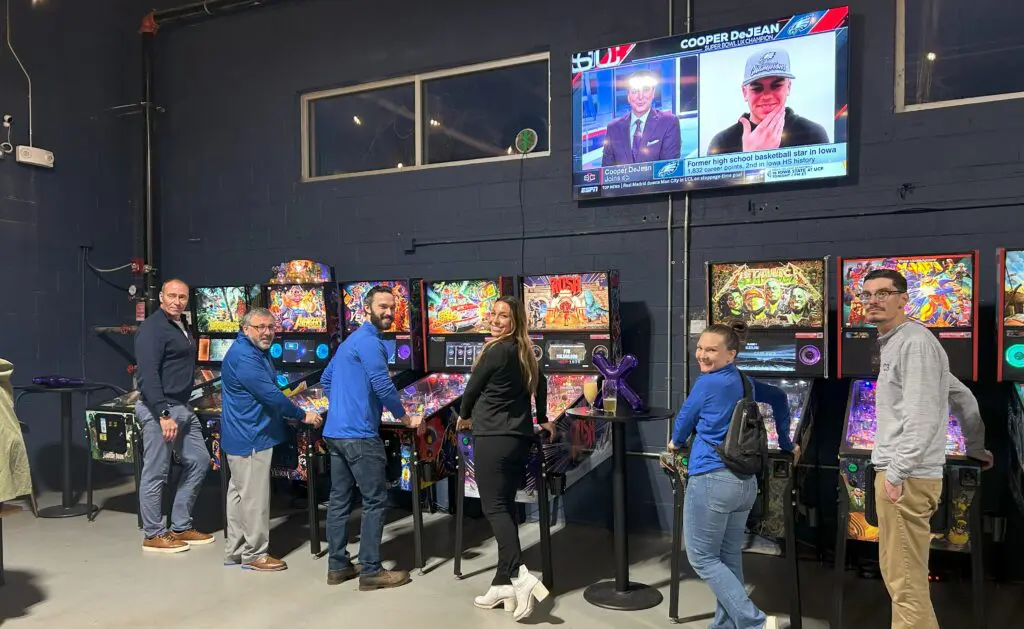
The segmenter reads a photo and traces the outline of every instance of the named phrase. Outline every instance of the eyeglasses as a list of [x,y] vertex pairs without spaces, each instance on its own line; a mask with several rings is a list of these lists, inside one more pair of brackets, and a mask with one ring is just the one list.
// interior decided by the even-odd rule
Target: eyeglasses
[[276,328],[274,324],[256,325],[251,325],[251,323],[248,327],[262,333],[263,332],[272,331]]
[[857,295],[858,299],[863,302],[870,302],[874,301],[883,302],[887,300],[892,295],[904,293],[905,291],[882,289],[872,293],[866,291],[862,292]]

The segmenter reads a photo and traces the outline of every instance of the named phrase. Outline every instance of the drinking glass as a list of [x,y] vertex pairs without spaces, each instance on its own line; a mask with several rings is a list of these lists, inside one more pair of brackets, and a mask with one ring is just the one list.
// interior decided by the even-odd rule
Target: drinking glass
[[617,405],[618,382],[615,380],[605,379],[602,385],[602,392],[603,410],[608,413],[613,415],[616,413]]

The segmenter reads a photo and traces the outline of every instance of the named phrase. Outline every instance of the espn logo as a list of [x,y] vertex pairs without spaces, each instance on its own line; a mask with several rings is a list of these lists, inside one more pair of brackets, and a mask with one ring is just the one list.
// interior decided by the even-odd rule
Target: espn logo
[[589,186],[580,188],[580,195],[596,193],[599,191],[599,186]]

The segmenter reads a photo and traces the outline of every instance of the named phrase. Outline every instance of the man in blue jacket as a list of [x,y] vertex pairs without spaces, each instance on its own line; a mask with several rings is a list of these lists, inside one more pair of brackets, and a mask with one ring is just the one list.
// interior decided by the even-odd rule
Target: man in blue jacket
[[[386,350],[380,338],[380,332],[391,327],[395,314],[395,297],[387,287],[375,286],[364,296],[364,309],[368,320],[343,342],[320,379],[329,401],[329,411],[323,434],[330,454],[332,483],[327,518],[327,532],[329,551],[328,584],[339,584],[359,576],[359,590],[364,591],[401,586],[410,581],[408,571],[385,571],[381,566],[380,549],[387,497],[386,458],[384,447],[378,432],[383,406],[409,428],[420,428],[422,418],[408,416],[388,372]],[[362,495],[362,513],[359,557],[362,570],[354,568],[347,550],[349,515],[356,485]]]
[[321,418],[316,412],[304,411],[285,396],[275,384],[275,369],[267,353],[274,340],[275,322],[273,314],[265,308],[251,308],[243,317],[239,335],[225,356],[222,366],[222,397],[221,450],[226,456],[231,474],[227,494],[227,540],[225,554],[225,565],[241,565],[244,569],[267,572],[286,570],[287,564],[269,555],[270,470],[273,448],[285,439],[285,420],[302,421],[315,427],[320,426]]

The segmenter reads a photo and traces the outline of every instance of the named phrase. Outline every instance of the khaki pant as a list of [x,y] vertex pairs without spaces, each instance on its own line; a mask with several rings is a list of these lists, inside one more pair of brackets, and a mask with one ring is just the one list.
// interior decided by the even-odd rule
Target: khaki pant
[[931,541],[930,520],[937,508],[942,485],[942,479],[907,478],[904,482],[902,496],[894,503],[884,490],[885,473],[880,470],[875,480],[876,505],[879,530],[879,552],[881,573],[892,602],[892,629],[939,629],[930,598],[928,575],[929,550]]
[[227,494],[227,537],[225,549],[225,563],[238,563],[247,564],[258,560],[268,555],[270,526],[270,472],[273,447],[246,456],[226,455],[230,477]]

